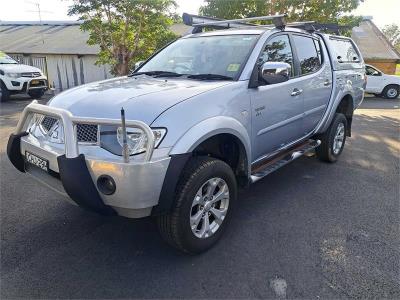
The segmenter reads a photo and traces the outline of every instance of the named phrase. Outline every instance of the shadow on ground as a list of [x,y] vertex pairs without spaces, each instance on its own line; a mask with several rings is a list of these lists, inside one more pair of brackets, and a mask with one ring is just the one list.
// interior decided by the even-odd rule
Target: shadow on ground
[[[116,217],[101,217],[61,201],[60,197],[14,170],[5,156],[3,143],[1,150],[1,298],[231,298],[276,297],[275,282],[286,283],[285,293],[288,298],[349,298],[400,298],[400,287],[398,281],[400,268],[399,213],[399,121],[397,117],[375,116],[362,113],[355,117],[353,134],[339,162],[335,164],[321,163],[313,157],[305,157],[281,169],[239,194],[240,201],[229,228],[220,243],[203,255],[195,256],[184,255],[167,246],[160,238],[152,219],[132,220]],[[2,134],[14,126],[17,116],[1,115]]]

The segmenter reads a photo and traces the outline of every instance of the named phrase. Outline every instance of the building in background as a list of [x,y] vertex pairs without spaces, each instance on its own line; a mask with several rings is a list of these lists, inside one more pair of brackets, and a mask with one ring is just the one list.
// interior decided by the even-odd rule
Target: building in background
[[89,34],[80,30],[80,22],[54,22],[44,21],[40,24],[39,22],[0,22],[0,49],[21,63],[34,66],[40,68],[48,76],[50,86],[57,93],[66,89],[86,83],[111,78],[110,67],[106,65],[95,65],[99,48],[98,46],[91,46],[87,44]]
[[386,37],[373,22],[371,17],[364,17],[359,26],[352,29],[352,38],[358,46],[363,56],[366,63],[376,67],[387,74],[395,74],[397,64],[400,64],[400,54],[393,46]]

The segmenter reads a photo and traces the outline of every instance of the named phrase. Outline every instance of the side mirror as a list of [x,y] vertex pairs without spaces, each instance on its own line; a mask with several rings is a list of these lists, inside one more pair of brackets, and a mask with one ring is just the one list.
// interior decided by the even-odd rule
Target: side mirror
[[274,84],[283,82],[288,81],[291,73],[291,65],[287,63],[283,62],[265,62],[260,68],[259,73],[259,77],[263,80],[268,84]]
[[141,66],[144,62],[145,61],[140,61],[136,62],[134,66],[134,70],[135,70]]

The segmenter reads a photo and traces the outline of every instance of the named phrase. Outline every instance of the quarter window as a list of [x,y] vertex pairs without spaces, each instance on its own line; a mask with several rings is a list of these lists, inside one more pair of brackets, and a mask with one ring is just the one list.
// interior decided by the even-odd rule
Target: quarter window
[[300,69],[301,75],[309,74],[316,71],[320,68],[322,61],[322,56],[318,53],[314,39],[304,36],[294,35],[293,38],[297,52],[297,54],[300,64]]
[[333,48],[335,55],[336,59],[339,63],[358,62],[360,59],[353,45],[350,40],[331,38],[330,42]]
[[289,39],[287,35],[281,35],[274,37],[268,41],[259,59],[259,63],[260,65],[268,61],[273,62],[286,62],[292,66],[291,71],[291,78],[294,74],[292,50],[290,44]]

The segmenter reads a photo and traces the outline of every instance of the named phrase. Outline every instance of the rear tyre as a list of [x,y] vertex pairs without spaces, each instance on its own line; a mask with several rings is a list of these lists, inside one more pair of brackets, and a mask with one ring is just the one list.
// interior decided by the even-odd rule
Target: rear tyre
[[237,189],[236,180],[232,170],[225,162],[217,159],[206,157],[194,157],[186,166],[182,174],[176,191],[175,200],[169,214],[157,217],[157,221],[160,234],[167,243],[178,249],[187,253],[194,254],[204,252],[214,245],[221,237],[230,219],[232,211],[235,205],[237,196]]
[[336,113],[332,122],[327,131],[318,138],[321,140],[321,145],[316,148],[316,153],[318,158],[323,161],[332,163],[337,161],[338,158],[342,152],[346,141],[347,123],[346,117],[340,113]]
[[395,85],[390,85],[384,88],[382,95],[385,97],[389,99],[394,99],[398,97],[399,95],[400,90],[399,86]]
[[4,102],[9,100],[10,94],[10,93],[2,81],[0,81],[0,86],[1,90],[0,97],[0,102]]
[[44,95],[45,91],[43,90],[31,90],[33,91],[29,91],[28,94],[32,99],[39,99]]

